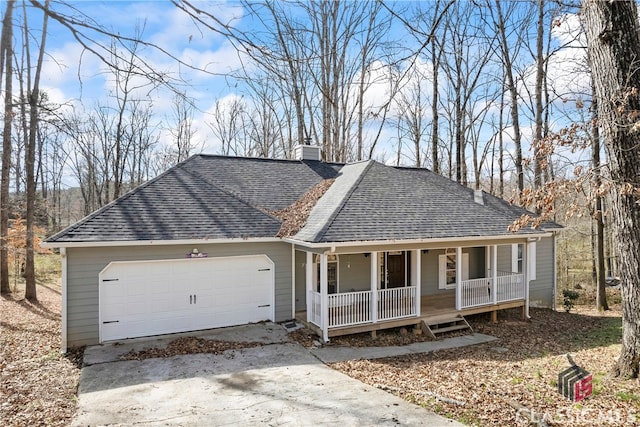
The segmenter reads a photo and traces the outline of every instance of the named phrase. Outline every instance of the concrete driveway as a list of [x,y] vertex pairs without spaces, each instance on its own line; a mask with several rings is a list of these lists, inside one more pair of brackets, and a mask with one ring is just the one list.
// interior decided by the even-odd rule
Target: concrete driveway
[[211,331],[200,336],[210,339],[248,341],[263,341],[264,346],[228,351],[220,355],[198,354],[133,361],[117,361],[117,356],[131,350],[165,345],[177,335],[149,341],[128,341],[120,345],[112,344],[87,348],[85,355],[86,366],[82,369],[79,391],[79,410],[72,426],[101,425],[186,425],[190,426],[261,425],[327,425],[358,426],[366,425],[457,426],[461,424],[448,420],[385,392],[364,384],[329,368],[300,345],[288,341],[285,330],[279,325],[265,324]]

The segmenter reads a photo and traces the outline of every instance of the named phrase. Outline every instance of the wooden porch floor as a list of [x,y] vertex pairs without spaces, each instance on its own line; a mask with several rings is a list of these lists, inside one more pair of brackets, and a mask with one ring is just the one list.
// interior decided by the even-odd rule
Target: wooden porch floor
[[[494,305],[490,305],[460,310],[455,310],[455,293],[441,294],[421,297],[421,316],[387,321],[383,321],[376,323],[342,327],[329,329],[328,333],[329,338],[339,336],[367,332],[372,332],[380,330],[413,325],[417,327],[424,321],[427,323],[434,320],[448,318],[460,315],[464,316],[490,312],[492,313],[492,321],[497,323],[497,315],[500,310],[522,307],[522,314],[524,319],[525,312],[524,311],[525,301],[521,300],[511,301]],[[304,324],[316,333],[321,336],[322,332],[320,328],[306,321],[306,311],[301,311],[296,313],[296,320]]]

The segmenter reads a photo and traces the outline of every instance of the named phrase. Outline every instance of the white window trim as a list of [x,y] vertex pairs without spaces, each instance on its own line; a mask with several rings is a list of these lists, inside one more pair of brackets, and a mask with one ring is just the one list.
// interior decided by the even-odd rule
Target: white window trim
[[[335,254],[328,254],[327,265],[332,264],[336,264],[336,293],[340,293],[340,282],[339,278],[340,274],[339,261],[339,255]],[[317,290],[319,285],[318,277],[320,265],[319,260],[319,255],[314,253],[313,262],[313,270],[314,274],[312,275],[313,285],[312,289]],[[334,259],[330,258],[334,257]]]
[[[439,255],[439,278],[438,289],[456,289],[457,281],[451,284],[446,284],[446,270],[447,256],[454,255],[452,256],[457,257],[457,253],[452,253],[448,250],[443,254]],[[462,281],[469,279],[469,252],[462,252]]]

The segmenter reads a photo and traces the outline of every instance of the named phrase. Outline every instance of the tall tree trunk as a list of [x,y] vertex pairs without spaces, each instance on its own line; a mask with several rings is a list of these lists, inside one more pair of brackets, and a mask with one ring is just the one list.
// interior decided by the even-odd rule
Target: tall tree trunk
[[606,294],[604,248],[604,213],[602,203],[602,197],[599,191],[601,184],[600,135],[597,120],[597,100],[594,96],[594,109],[593,113],[595,118],[592,129],[592,159],[594,198],[594,212],[592,222],[592,228],[595,221],[595,248],[594,246],[595,282],[597,291],[596,296],[596,306],[598,310],[609,310]]
[[[537,34],[536,47],[537,45],[536,60],[537,67],[536,74],[535,97],[535,139],[533,148],[534,164],[534,187],[537,191],[542,185],[542,172],[541,163],[543,160],[540,155],[540,144],[543,138],[543,105],[542,101],[543,95],[543,82],[545,70],[544,66],[545,60],[543,56],[544,38],[544,14],[545,0],[538,0],[538,11]],[[539,215],[541,209],[536,206],[536,211]]]
[[[26,232],[25,293],[25,298],[33,303],[37,301],[34,258],[34,246],[35,206],[36,192],[35,157],[37,145],[37,135],[39,124],[39,104],[41,99],[39,85],[44,55],[47,32],[48,16],[46,12],[49,8],[50,0],[46,0],[44,7],[42,33],[33,82],[28,94],[29,110],[29,133],[25,151],[26,199]],[[30,57],[28,40],[25,45],[28,62]],[[26,12],[24,22],[24,30],[26,34],[29,30],[26,21]]]
[[518,92],[514,76],[512,60],[506,33],[504,18],[501,8],[500,1],[496,0],[496,5],[498,24],[498,29],[500,40],[500,46],[503,57],[507,87],[510,95],[512,124],[513,128],[513,136],[515,147],[515,164],[517,179],[518,192],[517,199],[519,204],[520,196],[524,188],[524,177],[522,151],[521,134],[519,123]]
[[4,121],[3,138],[2,161],[0,183],[0,293],[5,294],[10,292],[8,257],[8,224],[10,204],[9,199],[11,152],[12,124],[13,114],[12,110],[13,94],[12,90],[13,74],[13,11],[15,4],[15,0],[8,0],[7,6],[3,20],[2,33],[0,44],[0,54],[3,63],[0,69],[4,73],[5,79],[4,104]]
[[[436,37],[432,37],[431,43],[432,51],[432,70],[433,74],[432,79],[433,96],[432,101],[432,140],[431,144],[432,158],[432,166],[433,172],[440,174],[440,168],[438,155],[439,135],[439,119],[438,96],[438,77],[440,54],[436,53],[437,44],[436,43]],[[441,48],[439,52],[443,52]]]
[[598,107],[598,118],[609,161],[611,177],[614,183],[611,190],[613,219],[619,255],[617,259],[618,271],[621,280],[623,337],[621,354],[614,370],[616,377],[637,378],[640,371],[640,265],[640,196],[640,134],[637,130],[638,124],[637,113],[640,109],[640,72],[637,61],[640,50],[640,39],[638,33],[638,17],[635,2],[631,1],[604,2],[597,0],[584,0],[582,15],[585,24],[592,75]]
[[504,143],[503,139],[504,127],[504,109],[505,105],[504,101],[505,95],[504,90],[502,90],[500,96],[499,121],[498,129],[499,153],[498,159],[499,173],[499,191],[498,193],[500,198],[504,198]]

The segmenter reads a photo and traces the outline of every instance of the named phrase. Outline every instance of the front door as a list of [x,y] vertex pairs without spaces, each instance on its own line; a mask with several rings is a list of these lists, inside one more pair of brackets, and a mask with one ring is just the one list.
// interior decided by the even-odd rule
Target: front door
[[387,287],[390,288],[405,287],[405,281],[406,275],[405,268],[406,264],[405,259],[406,252],[403,251],[397,254],[393,253],[389,253],[387,259],[387,281],[388,279]]

